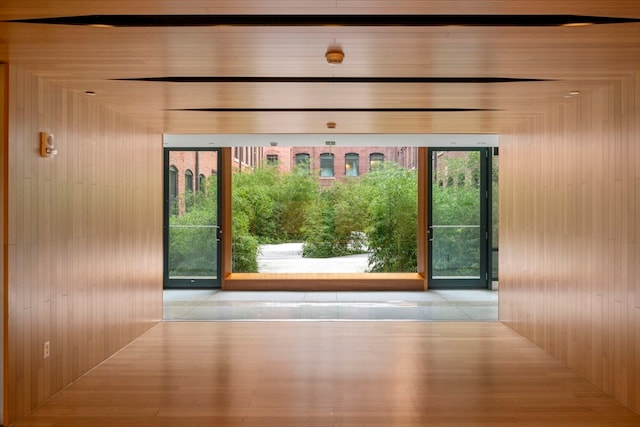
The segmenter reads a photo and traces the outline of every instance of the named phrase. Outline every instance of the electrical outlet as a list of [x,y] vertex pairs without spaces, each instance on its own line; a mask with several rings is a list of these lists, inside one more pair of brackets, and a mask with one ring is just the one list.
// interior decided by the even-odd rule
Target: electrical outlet
[[43,349],[43,353],[44,359],[46,359],[50,357],[50,342],[48,341],[47,340],[44,344]]

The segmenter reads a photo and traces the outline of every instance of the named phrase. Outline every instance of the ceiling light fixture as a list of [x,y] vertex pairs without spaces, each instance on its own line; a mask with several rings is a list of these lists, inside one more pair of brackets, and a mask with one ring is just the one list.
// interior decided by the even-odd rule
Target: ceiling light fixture
[[96,94],[96,92],[94,91],[85,91],[85,95],[88,96],[95,96]]
[[570,22],[565,24],[564,24],[561,26],[568,27],[577,27],[590,26],[595,24],[592,22]]
[[331,121],[326,123],[326,127],[329,129],[335,129],[337,125],[335,122]]
[[342,49],[339,45],[330,45],[326,52],[325,57],[327,62],[332,65],[338,65],[342,63],[345,57],[344,53]]

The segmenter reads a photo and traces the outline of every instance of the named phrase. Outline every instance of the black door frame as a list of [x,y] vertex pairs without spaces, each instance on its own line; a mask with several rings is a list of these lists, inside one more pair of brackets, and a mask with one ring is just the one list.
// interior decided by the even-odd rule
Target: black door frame
[[[492,289],[492,217],[491,213],[492,205],[492,148],[462,147],[429,147],[428,152],[428,171],[427,175],[428,183],[428,217],[427,221],[428,231],[428,289]],[[454,278],[450,279],[438,278],[433,278],[433,247],[433,220],[432,216],[433,210],[433,200],[432,196],[433,182],[433,153],[444,151],[480,151],[480,244],[478,249],[480,253],[480,265],[479,278]]]
[[[163,199],[163,285],[164,289],[220,289],[222,283],[220,271],[222,264],[222,235],[220,227],[223,209],[222,210],[221,189],[222,191],[221,179],[217,179],[217,223],[216,240],[217,244],[216,257],[216,265],[218,266],[216,278],[200,278],[196,277],[192,278],[171,279],[169,276],[169,224],[171,203],[169,191],[169,182],[170,154],[172,151],[181,152],[185,151],[202,152],[217,152],[217,175],[221,176],[222,160],[222,148],[184,147],[173,147],[171,148],[164,148]],[[199,185],[199,177],[197,172],[195,177],[196,183],[196,192]]]

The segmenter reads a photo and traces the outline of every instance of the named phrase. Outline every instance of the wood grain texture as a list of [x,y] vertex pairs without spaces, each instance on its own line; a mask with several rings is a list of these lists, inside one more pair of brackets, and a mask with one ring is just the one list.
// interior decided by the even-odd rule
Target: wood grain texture
[[[9,127],[8,230],[8,356],[7,401],[5,421],[13,421],[25,415],[155,324],[161,318],[162,260],[162,157],[161,136],[93,102],[90,98],[75,94],[15,67],[9,67]],[[43,131],[54,133],[58,154],[53,160],[39,157],[39,133]],[[51,343],[51,357],[43,359],[44,341]]]
[[498,322],[275,322],[162,322],[13,427],[178,426],[312,427],[465,426],[558,426],[629,427],[640,424],[640,416],[617,402],[525,338]]
[[[578,1],[526,0],[389,1],[371,0],[343,1],[202,1],[168,0],[138,3],[117,0],[67,1],[63,2],[4,0],[0,4],[0,61],[9,61],[75,92],[94,91],[102,104],[162,131],[177,133],[325,133],[327,120],[337,121],[341,133],[501,133],[516,120],[546,111],[571,90],[589,90],[640,66],[637,35],[640,24],[569,27],[471,27],[467,26],[417,27],[372,26],[363,27],[317,26],[267,27],[103,27],[6,23],[10,19],[92,15],[131,14],[185,15],[268,14],[333,15],[460,14],[497,15],[564,14],[640,18],[637,0]],[[254,83],[172,83],[116,80],[165,77],[465,77],[532,78],[546,81],[498,84]],[[365,109],[359,112],[229,112],[179,111],[208,108],[263,108],[267,109],[342,108]],[[392,113],[366,111],[367,108],[459,108],[485,111]],[[342,45],[346,60],[338,67],[328,66],[323,54],[333,42]]]
[[500,193],[500,319],[558,358],[599,387],[636,411],[640,411],[640,258],[638,246],[640,225],[640,149],[640,72],[569,101],[513,129],[513,133],[501,136]]
[[418,152],[418,218],[417,222],[418,226],[417,235],[417,271],[424,279],[424,290],[428,290],[429,264],[428,241],[428,213],[430,196],[429,191],[431,178],[428,173],[428,163],[430,160],[428,154],[428,149],[425,147],[419,147]]
[[7,389],[5,379],[7,376],[7,366],[5,363],[7,356],[6,352],[7,346],[7,269],[7,249],[6,245],[7,227],[7,189],[6,184],[8,180],[8,158],[7,154],[8,140],[7,128],[8,116],[8,68],[6,64],[0,63],[0,243],[0,277],[2,281],[2,287],[0,290],[0,331],[2,331],[2,338],[0,342],[0,401],[2,405],[0,409],[0,420],[4,420],[4,408],[6,407]]
[[280,291],[408,291],[423,291],[425,284],[425,277],[417,273],[282,273],[232,273],[226,277],[222,284],[224,290]]

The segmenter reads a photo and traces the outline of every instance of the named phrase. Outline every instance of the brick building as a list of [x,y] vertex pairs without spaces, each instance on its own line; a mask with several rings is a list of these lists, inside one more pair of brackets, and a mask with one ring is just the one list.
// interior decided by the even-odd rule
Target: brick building
[[[177,202],[176,209],[184,213],[184,199],[179,197],[183,194],[196,192],[204,189],[207,178],[218,174],[218,152],[214,151],[169,151],[169,196],[171,205]],[[234,147],[233,152],[232,166],[236,171],[251,170],[260,165],[263,159],[262,147]]]
[[291,171],[298,167],[305,169],[310,175],[318,176],[322,185],[330,185],[336,179],[340,180],[346,177],[356,177],[366,173],[376,168],[384,161],[396,162],[399,166],[411,169],[417,167],[417,147],[395,147],[389,146],[367,147],[363,146],[355,147],[313,146],[311,147],[269,147],[264,149],[264,162],[278,165],[279,169],[283,172]]

